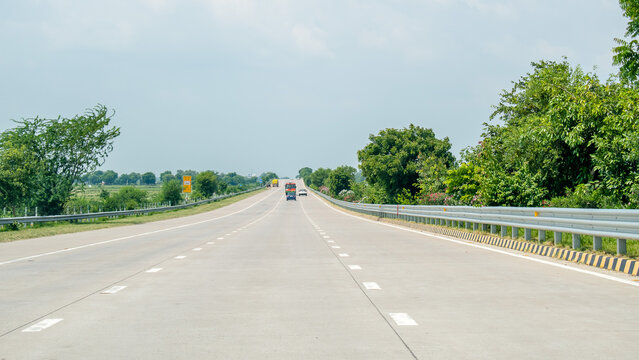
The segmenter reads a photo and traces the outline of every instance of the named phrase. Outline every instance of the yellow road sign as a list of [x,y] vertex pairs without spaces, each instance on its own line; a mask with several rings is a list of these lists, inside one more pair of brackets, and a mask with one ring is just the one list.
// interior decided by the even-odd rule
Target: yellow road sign
[[183,193],[191,193],[191,176],[183,176]]

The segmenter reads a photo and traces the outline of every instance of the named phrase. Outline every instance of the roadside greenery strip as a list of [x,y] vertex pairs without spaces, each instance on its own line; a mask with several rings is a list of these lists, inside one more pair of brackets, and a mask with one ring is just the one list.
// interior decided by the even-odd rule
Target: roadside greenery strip
[[[519,238],[522,231],[524,240],[532,240],[534,229],[540,242],[546,242],[548,236],[552,233],[555,246],[562,243],[564,233],[570,234],[572,249],[585,249],[582,239],[583,235],[592,237],[591,250],[602,251],[604,237],[616,239],[616,254],[626,254],[628,248],[626,240],[639,240],[639,210],[631,210],[543,208],[492,207],[434,206],[383,205],[377,204],[352,203],[335,199],[320,192],[314,191],[318,195],[339,206],[358,212],[383,218],[399,219],[419,223],[488,232],[499,234],[503,237],[510,236],[515,239]],[[632,244],[633,251],[637,244]]]
[[117,211],[99,212],[79,214],[60,215],[40,216],[33,216],[6,218],[0,218],[0,225],[9,225],[14,227],[18,224],[40,223],[64,221],[73,221],[89,219],[112,217],[131,216],[182,209],[199,205],[210,203],[238,195],[255,191],[262,188],[261,186],[251,189],[235,193],[217,196],[212,198],[183,204],[172,206],[167,206],[147,208],[143,208],[131,210]]

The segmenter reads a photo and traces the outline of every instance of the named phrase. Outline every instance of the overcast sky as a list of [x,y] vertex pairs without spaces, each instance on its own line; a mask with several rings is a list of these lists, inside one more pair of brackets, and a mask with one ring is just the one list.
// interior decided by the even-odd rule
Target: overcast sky
[[99,103],[115,110],[114,124],[122,128],[114,149],[103,168],[124,172],[187,169],[247,173],[274,171],[281,176],[295,176],[300,167],[358,166],[356,152],[368,143],[368,136],[385,128],[402,128],[411,123],[433,129],[439,138],[450,137],[456,157],[461,149],[476,144],[501,90],[530,70],[530,61],[567,57],[571,63],[596,72],[604,79],[617,70],[611,66],[612,38],[624,35],[626,23],[616,0],[337,0],[256,0],[25,0],[0,2],[0,131],[13,127],[12,118],[72,116]]

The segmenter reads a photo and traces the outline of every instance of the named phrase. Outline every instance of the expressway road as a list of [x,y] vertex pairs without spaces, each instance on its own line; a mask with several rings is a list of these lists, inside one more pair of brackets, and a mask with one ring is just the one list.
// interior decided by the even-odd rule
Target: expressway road
[[508,252],[383,225],[340,212],[311,194],[294,202],[284,200],[283,188],[270,190],[213,212],[160,222],[0,244],[0,360],[31,359],[457,359],[592,358],[636,359],[639,354],[639,283],[617,281],[537,261]]

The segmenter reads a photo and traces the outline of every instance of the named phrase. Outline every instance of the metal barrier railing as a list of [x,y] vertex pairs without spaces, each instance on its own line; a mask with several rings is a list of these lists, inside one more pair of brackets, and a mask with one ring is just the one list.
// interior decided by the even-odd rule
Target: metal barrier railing
[[412,205],[389,205],[354,203],[338,200],[314,190],[314,193],[339,206],[358,212],[383,218],[394,218],[434,225],[440,225],[473,229],[498,234],[498,228],[502,237],[508,236],[507,227],[511,227],[511,236],[515,238],[519,237],[519,230],[523,229],[524,239],[532,240],[532,229],[538,230],[539,241],[546,241],[546,231],[553,231],[555,244],[561,243],[562,233],[572,234],[572,247],[576,249],[581,247],[581,235],[589,235],[593,237],[593,250],[601,250],[603,237],[617,239],[617,254],[625,254],[627,250],[626,239],[639,240],[639,210],[615,209],[586,209],[564,208],[483,207]]
[[0,225],[16,224],[26,224],[52,222],[65,221],[74,221],[88,219],[92,219],[108,217],[116,217],[137,215],[181,209],[217,201],[234,196],[258,190],[263,187],[255,188],[235,193],[217,196],[212,198],[179,205],[148,208],[130,210],[98,212],[79,214],[56,215],[44,216],[28,216],[20,217],[0,218]]

